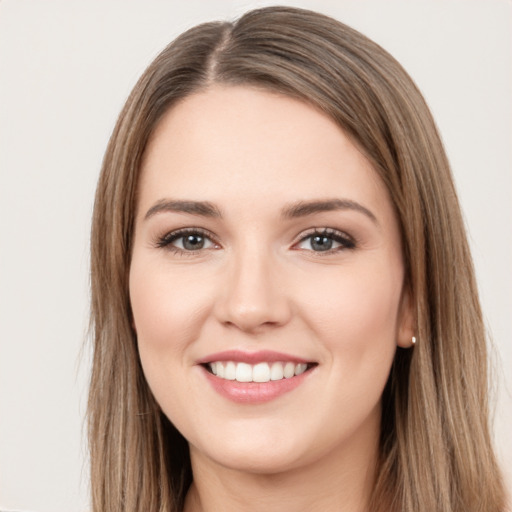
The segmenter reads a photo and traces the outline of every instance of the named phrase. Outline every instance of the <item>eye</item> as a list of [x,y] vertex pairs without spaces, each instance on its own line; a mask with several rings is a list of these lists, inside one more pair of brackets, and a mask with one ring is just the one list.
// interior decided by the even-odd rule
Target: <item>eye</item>
[[186,229],[184,230],[179,230],[168,233],[156,241],[156,246],[160,248],[164,248],[184,253],[187,252],[196,252],[207,249],[218,248],[218,245],[214,242],[209,234],[202,230],[198,229]]
[[345,249],[353,249],[356,245],[354,240],[347,235],[339,231],[332,229],[326,228],[320,230],[316,229],[312,232],[301,238],[298,244],[294,245],[297,249],[313,251],[314,252],[336,252]]

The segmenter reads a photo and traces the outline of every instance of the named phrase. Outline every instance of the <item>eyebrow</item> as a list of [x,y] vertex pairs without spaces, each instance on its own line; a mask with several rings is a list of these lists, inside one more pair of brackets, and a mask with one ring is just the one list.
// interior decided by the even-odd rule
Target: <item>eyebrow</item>
[[306,201],[301,201],[288,206],[281,211],[284,218],[297,218],[323,212],[346,210],[352,210],[364,214],[376,224],[379,225],[376,216],[368,209],[356,201],[345,199],[336,199],[333,199]]
[[[368,209],[359,203],[355,201],[347,199],[335,199],[304,201],[297,202],[284,207],[281,212],[283,218],[291,219],[303,217],[323,212],[350,210],[364,214],[376,224],[379,225],[376,216]],[[218,207],[212,203],[207,201],[179,200],[172,200],[162,199],[150,208],[145,215],[145,220],[159,213],[167,212],[182,213],[213,218],[222,218],[222,214]]]
[[158,213],[167,212],[183,213],[200,216],[216,218],[222,217],[220,210],[212,203],[205,201],[179,200],[160,200],[146,212],[145,219],[146,220]]

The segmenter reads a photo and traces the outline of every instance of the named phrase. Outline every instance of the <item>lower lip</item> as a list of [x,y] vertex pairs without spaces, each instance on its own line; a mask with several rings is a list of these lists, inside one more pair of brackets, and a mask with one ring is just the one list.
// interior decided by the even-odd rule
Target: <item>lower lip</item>
[[203,368],[204,373],[209,382],[217,393],[234,402],[241,403],[254,404],[267,402],[275,399],[295,389],[303,383],[308,377],[312,370],[308,370],[300,375],[275,381],[260,383],[250,382],[246,383],[219,378]]

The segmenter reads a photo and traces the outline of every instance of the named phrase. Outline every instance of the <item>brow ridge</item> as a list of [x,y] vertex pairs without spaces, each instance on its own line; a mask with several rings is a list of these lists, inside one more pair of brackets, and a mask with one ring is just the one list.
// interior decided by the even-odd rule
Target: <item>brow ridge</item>
[[377,218],[369,209],[357,202],[349,199],[342,199],[335,198],[331,199],[306,201],[300,201],[287,206],[282,211],[282,216],[290,219],[297,218],[324,212],[342,210],[352,210],[363,214],[370,218],[373,222],[378,224]]
[[159,213],[168,212],[183,213],[207,217],[218,218],[222,217],[220,210],[213,203],[206,201],[178,200],[162,199],[152,206],[146,213],[144,218],[146,220]]
[[[281,210],[281,216],[287,219],[291,219],[303,217],[323,212],[343,210],[352,210],[364,214],[378,225],[377,217],[367,208],[355,201],[347,199],[331,198],[333,199],[303,201],[299,201],[286,206]],[[152,206],[145,215],[145,220],[159,213],[166,212],[184,213],[194,215],[215,218],[222,218],[222,214],[216,205],[207,201],[179,200],[162,199]]]

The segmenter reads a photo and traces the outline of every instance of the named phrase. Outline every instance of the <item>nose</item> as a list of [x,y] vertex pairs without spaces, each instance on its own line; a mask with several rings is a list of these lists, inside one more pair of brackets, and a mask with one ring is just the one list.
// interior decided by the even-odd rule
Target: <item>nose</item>
[[233,326],[245,332],[252,333],[257,333],[273,327],[282,326],[290,320],[291,314],[291,306],[287,291],[274,259],[264,250],[258,250],[249,248],[231,259],[225,274],[216,307],[217,319],[226,326]]

